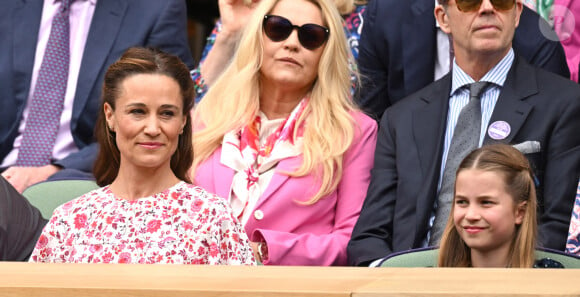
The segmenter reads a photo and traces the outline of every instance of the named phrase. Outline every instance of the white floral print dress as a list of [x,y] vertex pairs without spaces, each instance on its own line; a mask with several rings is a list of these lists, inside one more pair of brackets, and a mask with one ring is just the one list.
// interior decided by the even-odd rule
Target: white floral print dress
[[152,196],[130,201],[115,196],[108,186],[92,191],[57,208],[42,233],[30,258],[31,262],[117,263],[171,263],[194,264],[255,264],[253,253],[243,227],[233,216],[230,208],[223,199],[185,182],[180,182],[165,191]]

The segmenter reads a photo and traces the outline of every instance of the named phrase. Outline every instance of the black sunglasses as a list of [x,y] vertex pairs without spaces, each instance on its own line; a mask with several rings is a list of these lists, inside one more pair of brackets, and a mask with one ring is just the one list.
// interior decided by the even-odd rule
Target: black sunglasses
[[298,38],[301,45],[306,49],[313,50],[323,45],[328,39],[330,32],[328,28],[315,24],[305,24],[301,26],[294,25],[287,19],[283,17],[274,15],[265,15],[263,22],[263,29],[267,37],[274,42],[279,42],[287,39],[295,28],[298,30]]
[[[465,12],[470,12],[475,11],[479,9],[483,0],[456,0],[456,4],[459,10]],[[516,0],[490,0],[491,3],[496,10],[509,10],[513,8],[515,4]]]

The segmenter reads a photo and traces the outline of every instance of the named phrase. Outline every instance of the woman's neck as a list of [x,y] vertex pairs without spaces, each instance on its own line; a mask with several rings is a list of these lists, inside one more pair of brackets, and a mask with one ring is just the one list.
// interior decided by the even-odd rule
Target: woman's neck
[[477,267],[486,268],[484,267],[493,268],[504,268],[508,266],[509,261],[510,245],[505,245],[491,251],[480,251],[475,249],[471,249],[471,262],[473,267]]
[[128,168],[121,166],[118,175],[112,183],[110,188],[115,195],[121,198],[131,201],[139,199],[139,198],[148,197],[161,192],[171,187],[180,181],[170,168],[165,169],[137,168],[136,167]]
[[282,118],[286,118],[309,92],[309,89],[294,90],[292,91],[284,89],[263,87],[260,92],[260,110],[271,120]]

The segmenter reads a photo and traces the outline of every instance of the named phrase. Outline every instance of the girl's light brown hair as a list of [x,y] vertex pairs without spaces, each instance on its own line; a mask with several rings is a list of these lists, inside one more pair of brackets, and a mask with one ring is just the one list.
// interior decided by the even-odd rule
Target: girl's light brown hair
[[[457,173],[467,169],[475,169],[499,173],[503,178],[507,192],[514,200],[514,208],[523,203],[525,213],[521,224],[517,226],[508,257],[508,267],[529,268],[533,266],[537,236],[536,193],[533,172],[527,159],[521,152],[509,145],[503,144],[495,144],[481,147],[475,150],[465,157],[458,169]],[[454,225],[453,219],[454,207],[452,207],[441,241],[438,265],[440,267],[471,267],[471,250],[461,238]]]

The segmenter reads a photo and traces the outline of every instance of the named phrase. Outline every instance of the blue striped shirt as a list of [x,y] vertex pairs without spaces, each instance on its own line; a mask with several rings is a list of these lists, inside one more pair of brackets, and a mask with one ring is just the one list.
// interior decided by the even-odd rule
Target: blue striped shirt
[[[452,84],[450,93],[449,106],[442,159],[438,184],[438,194],[440,189],[447,157],[452,138],[458,118],[462,108],[468,104],[470,98],[469,85],[475,81],[458,66],[454,59],[452,73]],[[480,95],[482,117],[481,130],[479,144],[480,147],[483,142],[492,113],[510,69],[514,60],[514,52],[511,48],[504,58],[482,77],[480,81],[488,82],[492,84]],[[437,200],[436,200],[429,222],[429,230],[432,226],[435,218],[435,212],[437,205]],[[429,241],[430,231],[429,232],[423,246],[427,246]]]
[[[462,108],[468,104],[470,98],[469,85],[475,81],[454,62],[452,77],[452,84],[450,93],[449,106],[444,144],[443,156],[440,171],[439,187],[440,187],[448,152],[457,121]],[[479,80],[491,83],[481,95],[480,97],[482,117],[479,146],[482,145],[492,113],[510,68],[514,60],[514,53],[512,48],[505,57]]]

